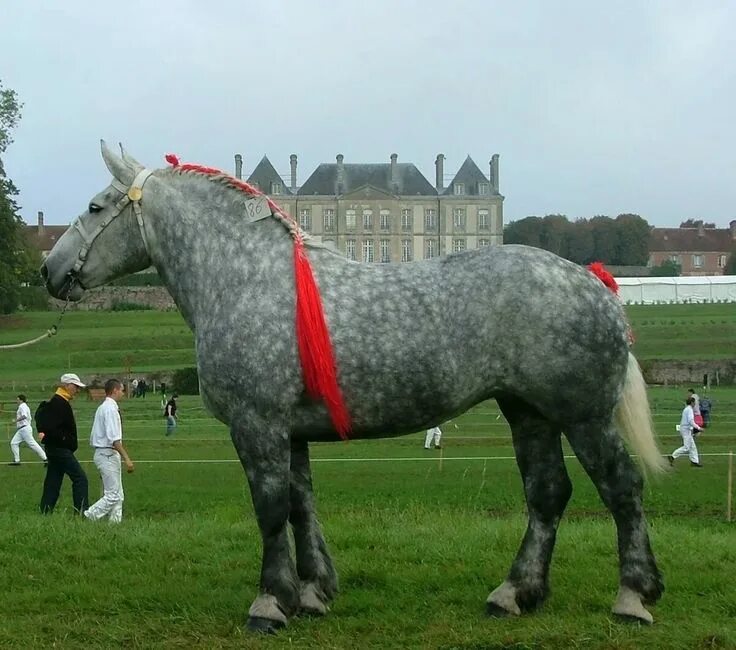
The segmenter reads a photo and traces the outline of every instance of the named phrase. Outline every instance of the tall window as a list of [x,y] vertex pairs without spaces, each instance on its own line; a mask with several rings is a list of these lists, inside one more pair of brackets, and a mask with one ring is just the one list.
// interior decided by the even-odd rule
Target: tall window
[[299,224],[302,229],[308,232],[311,231],[311,209],[307,208],[300,210],[299,220]]
[[478,247],[481,248],[490,246],[490,240],[486,238],[480,238],[478,241]]
[[335,229],[335,209],[323,209],[323,228],[325,232],[333,232]]
[[373,211],[369,209],[363,209],[363,229],[365,230],[372,231],[373,227]]
[[367,239],[363,241],[363,262],[374,262],[374,243],[372,239]]
[[680,257],[679,255],[671,255],[670,257],[670,261],[677,264],[681,264]]
[[425,242],[425,259],[429,259],[436,256],[437,242],[433,239],[426,239]]
[[282,194],[282,184],[279,182],[272,182],[271,185],[271,194],[276,195],[278,195]]
[[465,193],[465,184],[463,183],[454,183],[454,194],[457,195],[464,195]]
[[408,262],[412,260],[412,244],[411,240],[407,239],[402,239],[402,255],[401,262]]
[[354,261],[356,260],[356,239],[346,239],[346,259]]
[[722,254],[718,256],[718,267],[723,269],[726,265],[727,259],[727,255],[723,254]]
[[464,230],[465,228],[465,208],[453,208],[453,226],[455,229]]
[[390,221],[390,211],[383,209],[380,212],[380,231],[389,231],[391,226]]
[[487,209],[480,209],[478,212],[478,230],[487,230],[490,228],[489,213]]
[[355,230],[356,226],[356,211],[350,209],[346,211],[346,229],[351,230]]
[[453,241],[453,252],[458,252],[466,250],[466,240],[463,238],[454,238]]
[[695,254],[696,255],[692,255],[692,263],[693,267],[697,268],[702,267],[704,262],[704,258],[703,255]]
[[436,230],[437,226],[436,210],[428,207],[425,211],[425,230],[431,231]]
[[390,239],[380,239],[380,260],[382,263],[386,263],[390,262]]
[[413,227],[413,218],[412,209],[402,209],[401,214],[401,231],[412,231]]
[[489,184],[485,182],[480,182],[478,186],[478,191],[479,195],[488,195],[489,193]]

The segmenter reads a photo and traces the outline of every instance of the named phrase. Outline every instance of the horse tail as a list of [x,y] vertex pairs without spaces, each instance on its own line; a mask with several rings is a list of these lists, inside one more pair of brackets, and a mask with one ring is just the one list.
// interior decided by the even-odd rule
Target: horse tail
[[644,380],[637,361],[633,355],[629,353],[628,364],[623,392],[615,410],[615,418],[618,429],[624,439],[630,446],[636,455],[639,463],[644,471],[650,470],[654,473],[661,473],[667,470],[667,464],[657,446],[654,435],[652,419]]

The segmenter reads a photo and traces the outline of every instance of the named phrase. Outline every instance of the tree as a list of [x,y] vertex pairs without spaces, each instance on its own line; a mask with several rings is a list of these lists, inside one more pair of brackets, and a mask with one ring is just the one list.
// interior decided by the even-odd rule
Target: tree
[[730,254],[728,259],[724,268],[724,275],[736,275],[736,247]]
[[652,267],[650,270],[650,275],[654,277],[676,277],[680,276],[681,270],[681,266],[676,262],[672,260],[665,260],[660,265]]
[[4,88],[0,80],[0,313],[9,313],[15,310],[18,304],[18,288],[30,277],[29,268],[34,258],[23,236],[23,223],[18,214],[18,207],[14,199],[18,192],[11,180],[6,176],[2,160],[2,155],[13,141],[12,132],[20,120],[22,106],[13,90]]
[[630,266],[642,266],[648,264],[650,227],[647,221],[635,214],[621,214],[616,217],[615,223],[616,227],[616,264]]
[[543,219],[535,216],[531,216],[518,221],[510,222],[504,229],[504,243],[509,244],[522,244],[542,248]]
[[590,226],[592,231],[593,243],[593,261],[598,261],[608,264],[617,264],[616,256],[617,254],[616,245],[617,241],[616,230],[616,223],[609,217],[601,215],[593,217],[590,221]]
[[544,249],[552,252],[564,258],[568,258],[568,241],[571,225],[566,216],[557,214],[551,214],[545,216],[543,220],[543,226],[541,236],[541,244]]
[[568,237],[568,259],[583,266],[597,260],[594,256],[594,248],[593,229],[590,223],[587,219],[577,219],[571,226]]

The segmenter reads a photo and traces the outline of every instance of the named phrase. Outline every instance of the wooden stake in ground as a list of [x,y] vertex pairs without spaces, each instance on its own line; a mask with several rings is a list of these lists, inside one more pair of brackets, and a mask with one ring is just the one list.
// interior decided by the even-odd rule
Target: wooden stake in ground
[[732,522],[732,503],[733,481],[733,451],[729,452],[728,472],[727,489],[728,487],[727,496],[727,522]]

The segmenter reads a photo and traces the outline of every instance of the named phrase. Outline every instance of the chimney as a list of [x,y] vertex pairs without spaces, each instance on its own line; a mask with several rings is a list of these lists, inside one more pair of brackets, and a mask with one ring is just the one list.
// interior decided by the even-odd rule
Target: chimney
[[344,157],[341,153],[336,156],[337,169],[336,186],[336,194],[341,194],[344,192],[345,182],[345,178],[343,161]]
[[235,177],[238,179],[242,179],[242,170],[243,160],[241,154],[235,154],[234,159],[235,157]]
[[499,194],[499,154],[493,154],[490,163],[490,182],[493,194]]
[[292,191],[296,191],[297,185],[297,154],[290,154],[290,188]]
[[37,216],[38,222],[37,233],[39,237],[43,236],[44,234],[44,215],[43,211],[38,211]]
[[704,223],[701,219],[699,222],[698,220],[698,237],[704,237],[705,234]]
[[736,220],[732,220],[729,225],[731,234],[732,240],[736,241]]
[[444,160],[444,154],[441,153],[437,155],[435,163],[436,167],[436,189],[439,191],[443,190],[444,174],[443,164]]
[[391,184],[392,190],[396,193],[398,193],[399,186],[398,177],[397,154],[393,153],[390,157],[391,162],[390,165],[390,172]]

